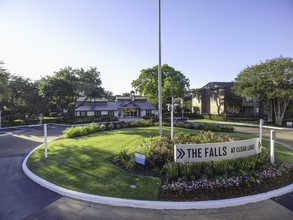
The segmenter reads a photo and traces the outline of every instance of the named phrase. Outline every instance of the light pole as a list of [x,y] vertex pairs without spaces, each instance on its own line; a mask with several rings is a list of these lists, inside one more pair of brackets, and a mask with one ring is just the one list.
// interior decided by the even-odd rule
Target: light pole
[[161,0],[159,0],[159,56],[158,73],[158,101],[159,119],[159,134],[161,137],[162,133],[162,90],[161,88],[162,84],[161,67]]

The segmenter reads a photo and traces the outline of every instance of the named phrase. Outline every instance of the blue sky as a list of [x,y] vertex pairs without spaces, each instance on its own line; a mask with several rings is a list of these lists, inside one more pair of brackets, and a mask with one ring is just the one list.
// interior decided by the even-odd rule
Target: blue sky
[[[71,66],[75,68],[96,66],[101,73],[101,78],[105,89],[117,94],[130,91],[132,80],[137,79],[142,69],[152,67],[158,64],[158,0],[19,0],[0,0],[0,25],[1,29],[0,46],[0,60],[4,61],[4,66],[9,72],[28,77],[35,80],[47,75],[51,75],[65,66]],[[181,72],[190,79],[190,88],[199,88],[211,81],[231,81],[248,65],[252,65],[282,55],[286,57],[293,57],[293,0],[162,0],[162,64],[168,64]]]

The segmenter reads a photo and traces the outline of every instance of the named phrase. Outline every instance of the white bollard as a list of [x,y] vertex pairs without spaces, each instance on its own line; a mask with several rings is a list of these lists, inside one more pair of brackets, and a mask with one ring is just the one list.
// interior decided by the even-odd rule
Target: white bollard
[[260,137],[260,143],[262,147],[262,132],[263,122],[264,124],[263,119],[260,119],[260,126],[259,124],[260,130],[260,135],[259,133]]
[[274,144],[275,145],[274,143],[276,139],[276,134],[274,130],[271,130],[270,139],[270,161],[273,166],[274,162],[274,154],[275,148]]
[[45,146],[45,158],[47,158],[47,124],[44,124],[44,132]]

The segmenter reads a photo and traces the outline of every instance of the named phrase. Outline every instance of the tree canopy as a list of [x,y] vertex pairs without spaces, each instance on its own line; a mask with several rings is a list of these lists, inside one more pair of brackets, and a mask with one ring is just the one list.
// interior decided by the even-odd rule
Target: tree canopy
[[[70,67],[65,67],[59,71],[54,74],[54,76],[47,76],[46,78],[42,78],[39,84],[39,92],[42,96],[47,98],[53,102],[56,106],[56,110],[64,109],[68,109],[69,113],[73,115],[76,108],[84,104],[88,99],[93,98],[100,98],[104,95],[104,90],[101,86],[100,72],[98,72],[94,66],[87,70],[82,69],[74,69]],[[83,102],[76,106],[76,102],[79,97],[84,97]]]
[[[162,77],[162,99],[164,103],[168,98],[173,97],[182,97],[186,94],[189,89],[189,79],[184,76],[181,72],[176,70],[172,67],[165,64],[161,67]],[[141,95],[146,96],[149,101],[153,104],[157,106],[158,104],[158,66],[154,66],[154,67],[146,69],[141,70],[141,73],[137,79],[132,81],[132,87]]]
[[242,96],[247,96],[258,99],[265,107],[268,113],[268,119],[271,120],[273,111],[274,111],[275,115],[276,124],[281,125],[286,110],[289,102],[293,97],[293,62],[292,58],[285,58],[281,56],[280,57],[271,59],[256,65],[249,66],[244,69],[236,78],[233,87],[233,91],[238,94]]
[[0,111],[3,108],[4,104],[8,99],[10,95],[9,80],[10,74],[3,68],[2,67],[3,63],[4,62],[0,61]]

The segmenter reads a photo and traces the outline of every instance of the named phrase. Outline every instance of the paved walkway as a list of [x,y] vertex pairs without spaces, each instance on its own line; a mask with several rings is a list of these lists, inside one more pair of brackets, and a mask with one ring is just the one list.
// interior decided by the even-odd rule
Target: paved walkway
[[[23,173],[21,169],[21,164],[26,155],[43,141],[43,131],[41,127],[21,129],[24,130],[11,136],[6,136],[0,137],[0,173],[1,177],[0,182],[0,219],[276,219],[281,218],[282,220],[293,219],[293,193],[261,202],[234,207],[217,209],[198,210],[195,206],[193,210],[156,210],[121,207],[117,207],[86,202],[63,197],[42,187],[28,179]],[[50,125],[48,130],[49,140],[60,136],[64,127]],[[288,138],[290,146],[293,146],[292,133],[285,134],[284,141]],[[283,140],[277,133],[278,141],[282,142]],[[244,130],[249,133],[249,127]]]

